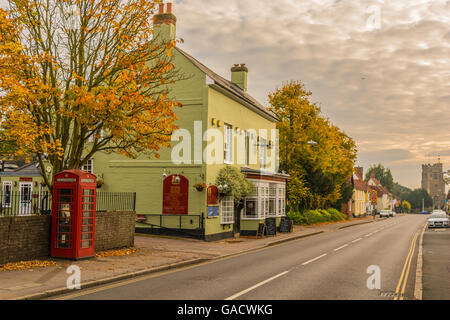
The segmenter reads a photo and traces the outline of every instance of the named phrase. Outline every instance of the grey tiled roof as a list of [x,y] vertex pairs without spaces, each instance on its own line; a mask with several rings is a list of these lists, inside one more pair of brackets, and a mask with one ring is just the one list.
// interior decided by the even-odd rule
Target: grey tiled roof
[[249,94],[243,90],[236,84],[220,76],[210,69],[193,57],[181,49],[176,46],[176,50],[177,50],[210,78],[218,85],[224,89],[228,91],[234,95],[250,104],[264,113],[269,116],[273,118],[274,121],[279,121],[278,117],[274,113],[270,111],[262,105],[255,99]]

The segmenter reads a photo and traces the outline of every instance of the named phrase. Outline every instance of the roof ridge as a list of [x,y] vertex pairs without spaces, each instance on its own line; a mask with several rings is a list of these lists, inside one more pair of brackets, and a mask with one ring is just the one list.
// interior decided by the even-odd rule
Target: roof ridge
[[243,90],[237,85],[231,81],[226,79],[218,74],[198,60],[180,48],[178,46],[174,48],[187,58],[203,72],[209,77],[216,82],[216,84],[220,86],[229,91],[241,99],[249,103],[261,111],[265,113],[275,119],[275,120],[279,120],[277,116],[271,111],[260,103],[253,97],[248,93]]

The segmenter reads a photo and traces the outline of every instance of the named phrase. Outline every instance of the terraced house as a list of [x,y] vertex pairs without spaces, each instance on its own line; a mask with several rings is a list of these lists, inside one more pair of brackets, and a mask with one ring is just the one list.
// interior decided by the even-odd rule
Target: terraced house
[[[269,217],[275,218],[278,227],[285,212],[285,187],[287,175],[277,172],[276,124],[278,120],[276,116],[255,100],[247,91],[248,68],[244,64],[234,65],[231,69],[231,79],[224,79],[180,48],[175,48],[174,63],[189,79],[173,84],[172,96],[183,104],[183,108],[177,110],[177,124],[180,129],[173,136],[172,147],[160,150],[160,160],[145,158],[129,159],[119,155],[97,154],[91,159],[84,169],[97,175],[104,183],[102,191],[137,192],[136,206],[139,222],[136,226],[138,232],[161,233],[174,233],[189,236],[194,236],[209,240],[231,237],[236,233],[251,235],[256,234],[259,224]],[[215,182],[218,171],[225,166],[235,166],[254,184],[254,193],[246,199],[242,210],[236,210],[231,197],[217,198]],[[172,12],[172,4],[160,5],[160,11],[154,18],[155,30],[161,40],[174,40],[176,35],[176,18]]]

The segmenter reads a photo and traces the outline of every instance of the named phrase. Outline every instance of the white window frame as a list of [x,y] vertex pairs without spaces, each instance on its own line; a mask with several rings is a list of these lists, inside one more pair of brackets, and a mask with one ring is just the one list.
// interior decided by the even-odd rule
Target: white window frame
[[277,216],[280,217],[285,216],[286,214],[286,185],[284,184],[278,184],[277,187]]
[[[254,180],[249,180],[254,186],[254,192],[250,196],[245,199],[245,204],[243,212],[241,218],[243,220],[262,220],[268,217],[269,205],[269,183],[264,181]],[[247,205],[247,201],[253,201],[256,200],[256,215],[247,215],[246,212]]]
[[[269,207],[268,216],[271,217],[276,217],[279,215],[278,212],[277,204],[278,198],[277,200],[278,189],[279,189],[277,184],[275,183],[270,183],[269,186],[269,196],[268,194]],[[273,212],[270,212],[270,202],[273,201]]]
[[227,164],[232,164],[233,154],[233,128],[232,126],[228,124],[224,124],[224,163]]
[[259,149],[259,153],[260,169],[263,170],[266,168],[267,162],[267,139],[260,137]]
[[220,224],[224,225],[227,224],[233,224],[234,222],[234,198],[230,196],[227,196],[222,199],[220,203]]
[[[94,159],[92,158],[88,160],[87,163],[84,164],[81,168],[82,171],[85,171],[92,174],[94,173]],[[89,168],[90,166],[90,170]]]
[[[2,203],[2,207],[9,208],[11,207],[12,201],[12,181],[4,181],[2,184]],[[9,200],[9,204],[5,203],[6,195],[6,187],[9,186],[9,191],[10,195]]]
[[250,152],[251,140],[251,136],[250,132],[246,131],[245,132],[244,138],[245,140],[245,151],[244,166],[247,167],[249,166],[250,162]]

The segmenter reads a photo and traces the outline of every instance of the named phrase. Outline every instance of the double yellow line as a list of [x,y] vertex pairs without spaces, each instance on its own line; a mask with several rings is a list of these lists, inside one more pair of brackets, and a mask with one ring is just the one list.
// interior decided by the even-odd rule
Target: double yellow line
[[[403,300],[407,281],[411,265],[412,258],[414,254],[416,243],[417,238],[419,233],[419,231],[417,231],[412,241],[409,252],[406,258],[400,278],[396,288],[394,301],[395,300]],[[403,281],[403,285],[402,287],[402,283]],[[400,289],[401,287],[401,291],[400,293]]]

